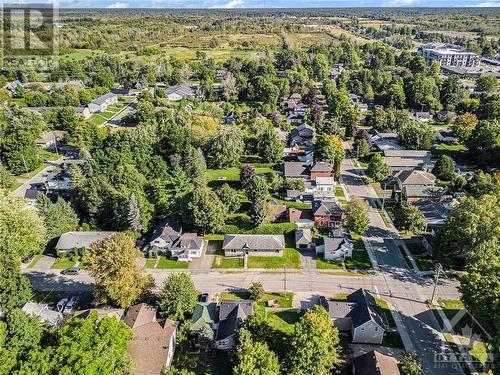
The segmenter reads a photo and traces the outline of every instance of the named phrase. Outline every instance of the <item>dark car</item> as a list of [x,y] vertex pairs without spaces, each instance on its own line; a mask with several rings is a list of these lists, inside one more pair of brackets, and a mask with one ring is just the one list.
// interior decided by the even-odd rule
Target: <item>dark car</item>
[[71,267],[73,268],[68,268],[62,271],[61,270],[61,274],[66,275],[78,275],[79,273],[79,268],[77,267]]
[[205,293],[201,294],[199,298],[199,302],[208,302],[208,297],[209,297],[208,293]]
[[319,299],[319,305],[320,305],[326,309],[328,312],[329,306],[328,301],[325,296],[320,296]]

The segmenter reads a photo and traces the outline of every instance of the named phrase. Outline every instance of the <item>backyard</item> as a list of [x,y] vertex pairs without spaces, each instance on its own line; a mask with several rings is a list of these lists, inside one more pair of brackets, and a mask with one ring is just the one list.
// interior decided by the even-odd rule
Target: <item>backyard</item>
[[105,112],[97,112],[91,115],[89,119],[90,122],[98,126],[105,124],[106,122],[114,117],[128,106],[132,101],[129,99],[120,98],[117,103],[113,104],[114,105],[109,106]]

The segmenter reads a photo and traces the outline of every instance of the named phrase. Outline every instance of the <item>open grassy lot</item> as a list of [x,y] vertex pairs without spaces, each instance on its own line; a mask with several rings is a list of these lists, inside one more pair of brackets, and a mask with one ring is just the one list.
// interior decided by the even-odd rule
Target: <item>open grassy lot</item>
[[57,258],[56,260],[51,267],[51,269],[63,269],[70,268],[75,266],[76,262],[73,258]]
[[300,253],[296,249],[292,248],[285,248],[282,256],[249,256],[248,260],[248,264],[249,268],[266,268],[270,269],[287,267],[288,268],[296,269],[300,268]]
[[163,255],[158,258],[160,259],[152,258],[147,258],[145,268],[150,269],[156,268],[157,269],[187,269],[189,265],[189,262],[180,262],[174,259],[171,259]]
[[[221,183],[226,182],[239,182],[240,180],[239,176],[240,172],[240,168],[236,167],[224,169],[208,169],[206,173],[209,182],[217,182]],[[250,163],[255,168],[257,175],[271,174],[275,174],[276,171],[273,164],[259,163]]]
[[326,269],[337,270],[341,270],[343,269],[342,264],[340,260],[334,261],[326,260],[323,258],[319,258],[317,259],[316,260],[316,265],[317,269]]
[[354,249],[352,254],[352,258],[347,258],[344,263],[348,270],[370,270],[373,268],[370,259],[366,250],[358,250]]

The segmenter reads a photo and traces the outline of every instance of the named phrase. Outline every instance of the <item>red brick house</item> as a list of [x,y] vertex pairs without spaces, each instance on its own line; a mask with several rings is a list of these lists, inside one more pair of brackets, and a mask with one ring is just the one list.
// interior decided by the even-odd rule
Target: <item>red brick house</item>
[[345,218],[345,214],[342,208],[336,200],[315,200],[312,205],[314,220],[314,226],[318,228],[337,228],[341,227],[342,223]]
[[332,177],[332,170],[333,170],[330,165],[324,162],[317,162],[310,170],[310,180],[315,180],[317,176],[318,177]]

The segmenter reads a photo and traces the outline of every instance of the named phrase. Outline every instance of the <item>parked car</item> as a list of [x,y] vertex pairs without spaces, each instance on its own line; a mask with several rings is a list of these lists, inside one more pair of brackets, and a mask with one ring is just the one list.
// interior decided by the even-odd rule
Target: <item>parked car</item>
[[67,298],[62,298],[56,305],[55,310],[59,312],[62,312],[69,299]]
[[75,296],[74,296],[70,298],[65,307],[63,311],[63,313],[67,314],[71,314],[74,311],[79,300],[79,297]]
[[199,298],[199,302],[208,302],[209,293],[208,295],[208,293],[205,293],[201,294]]
[[329,305],[328,306],[328,301],[325,296],[320,296],[319,299],[319,305],[325,308],[326,309],[328,309]]
[[79,273],[79,268],[77,267],[70,267],[72,268],[68,268],[62,271],[61,270],[61,274],[66,275],[78,275]]

